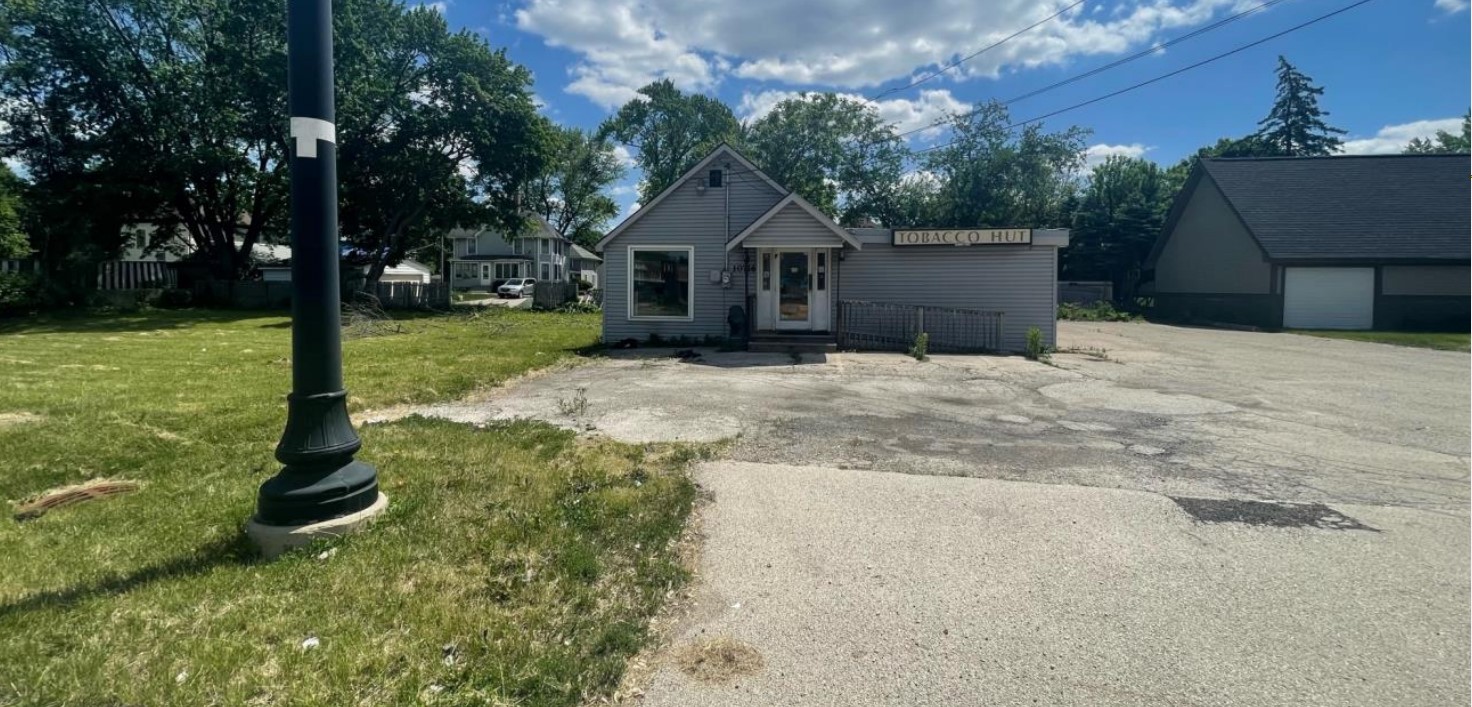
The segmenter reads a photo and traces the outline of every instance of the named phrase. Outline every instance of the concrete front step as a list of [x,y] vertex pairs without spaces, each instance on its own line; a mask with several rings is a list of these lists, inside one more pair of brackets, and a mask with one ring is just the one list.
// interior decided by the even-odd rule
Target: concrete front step
[[830,334],[794,334],[790,335],[780,334],[757,334],[748,341],[748,352],[764,352],[827,353],[836,352],[836,342]]

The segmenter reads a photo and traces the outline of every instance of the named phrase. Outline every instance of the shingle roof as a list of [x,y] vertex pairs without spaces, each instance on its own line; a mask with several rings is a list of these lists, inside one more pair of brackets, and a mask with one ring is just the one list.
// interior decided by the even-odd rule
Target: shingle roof
[[1472,193],[1469,183],[1469,155],[1405,155],[1284,158],[1203,159],[1200,163],[1272,259],[1468,260],[1472,255],[1472,211],[1468,211]]

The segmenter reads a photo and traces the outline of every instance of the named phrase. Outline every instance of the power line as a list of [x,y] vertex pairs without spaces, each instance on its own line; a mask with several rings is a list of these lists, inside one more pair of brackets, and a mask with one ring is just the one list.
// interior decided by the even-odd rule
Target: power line
[[1129,56],[1080,74],[1004,101],[1008,105],[1024,100],[1109,70],[1196,37],[1278,4],[1286,0],[1268,0],[1268,1],[1181,36],[1176,37]]
[[[1019,127],[1099,102],[1158,82],[1241,52],[1302,29],[1368,3],[1373,0],[1359,0],[1351,4],[1263,38],[1159,76],[1092,99],[1009,125],[1008,129]],[[932,146],[914,151],[918,154],[952,146],[956,141],[946,143]]]
[[[1286,0],[1268,0],[1268,1],[1191,32],[1152,46],[1149,48],[1107,64],[1002,102],[1002,105],[1009,105],[1041,94],[1101,73],[1152,54],[1160,50],[1197,37]],[[895,137],[904,137],[945,125],[958,117],[968,117],[980,111],[976,109],[951,117],[935,121],[927,125],[897,133]]]
[[910,89],[944,74],[950,70],[995,48],[1027,32],[1051,21],[1084,3],[1087,0],[1078,0],[1072,4],[1053,14],[967,56],[952,62],[929,74],[906,85],[885,90],[870,98],[870,100],[877,100],[889,95]]

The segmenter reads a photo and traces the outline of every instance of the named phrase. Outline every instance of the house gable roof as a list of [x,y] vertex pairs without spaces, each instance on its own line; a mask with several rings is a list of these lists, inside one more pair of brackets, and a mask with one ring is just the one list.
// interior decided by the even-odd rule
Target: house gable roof
[[758,168],[751,162],[728,144],[723,142],[716,147],[713,151],[685,173],[675,180],[653,199],[628,216],[595,245],[595,250],[602,251],[608,243],[649,212],[655,208],[667,197],[687,181],[703,171],[721,155],[727,155],[738,163],[750,173],[755,175],[782,194],[788,194],[789,190],[776,182]]
[[574,243],[571,246],[571,253],[572,257],[578,259],[602,262],[603,259],[599,256]]
[[1469,155],[1381,155],[1302,158],[1201,159],[1177,201],[1151,257],[1152,263],[1168,239],[1184,203],[1205,178],[1216,186],[1270,261],[1466,261],[1472,258],[1472,214],[1468,207],[1472,194],[1468,178]]
[[863,246],[854,235],[834,222],[809,202],[793,192],[786,196],[727,243],[726,247],[728,251],[735,249],[744,240],[761,229],[763,225],[789,206],[796,206],[813,218],[817,223],[857,250]]

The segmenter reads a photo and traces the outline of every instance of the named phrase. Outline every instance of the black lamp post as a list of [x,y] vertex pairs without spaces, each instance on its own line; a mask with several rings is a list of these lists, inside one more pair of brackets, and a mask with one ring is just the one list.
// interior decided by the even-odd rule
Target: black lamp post
[[260,487],[253,526],[283,527],[304,526],[340,519],[367,510],[380,500],[375,468],[353,458],[362,444],[349,421],[342,377],[340,321],[340,251],[337,216],[331,0],[288,0],[288,74],[291,135],[290,154],[292,315],[292,391],[288,398],[288,419],[274,456],[285,466]]

